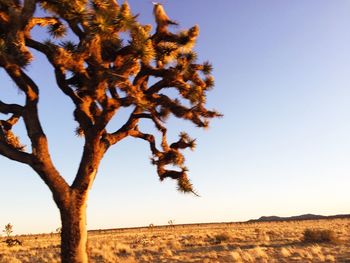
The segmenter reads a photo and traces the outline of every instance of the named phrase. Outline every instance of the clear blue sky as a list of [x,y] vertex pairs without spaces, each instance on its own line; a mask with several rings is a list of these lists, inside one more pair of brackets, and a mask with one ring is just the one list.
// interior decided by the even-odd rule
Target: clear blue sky
[[[325,214],[350,213],[350,176],[350,2],[346,0],[329,1],[323,0],[296,1],[264,0],[232,0],[210,1],[179,0],[163,2],[169,16],[180,23],[179,30],[199,23],[202,32],[197,45],[200,60],[211,60],[215,68],[216,88],[208,95],[208,104],[225,114],[223,119],[214,120],[207,131],[195,129],[188,123],[171,119],[169,124],[173,138],[180,130],[187,130],[192,136],[197,138],[198,146],[195,151],[186,153],[190,176],[201,198],[177,193],[174,181],[159,182],[154,167],[150,165],[148,144],[134,139],[127,139],[110,150],[103,161],[89,198],[88,207],[88,229],[165,224],[171,219],[177,223],[239,221],[266,215],[290,216],[306,213]],[[29,168],[0,156],[0,230],[8,221],[14,224],[16,233],[53,232],[60,224],[58,211],[45,184]],[[67,98],[58,91],[53,82],[51,68],[38,56],[38,61],[29,67],[30,74],[40,84],[42,96],[40,106],[42,121],[49,139],[53,158],[58,168],[69,182],[76,171],[81,153],[82,139],[75,137],[72,106]],[[129,0],[131,7],[143,23],[153,23],[151,2],[147,0]],[[1,99],[8,102],[15,97],[18,102],[22,100],[16,88],[1,71]],[[123,114],[122,120],[112,123],[114,128],[126,118]],[[20,135],[24,131],[18,128]]]

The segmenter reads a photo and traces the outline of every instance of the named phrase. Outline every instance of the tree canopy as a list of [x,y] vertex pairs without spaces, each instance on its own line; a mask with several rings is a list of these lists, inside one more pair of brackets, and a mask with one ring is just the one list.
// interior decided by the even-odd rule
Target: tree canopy
[[[171,178],[177,180],[179,189],[184,192],[193,192],[192,186],[186,174],[187,169],[184,165],[184,157],[180,150],[195,147],[195,141],[184,132],[180,134],[178,141],[170,143],[167,138],[166,118],[171,114],[179,118],[193,122],[198,127],[207,127],[210,119],[221,115],[215,111],[206,109],[206,92],[213,87],[212,67],[209,62],[199,63],[193,49],[200,28],[196,25],[189,29],[174,33],[169,30],[169,26],[177,23],[169,19],[161,4],[155,4],[154,13],[157,28],[153,31],[151,25],[142,25],[137,20],[137,15],[132,14],[127,1],[120,5],[115,1],[106,0],[92,1],[83,0],[75,1],[20,1],[0,0],[0,65],[24,93],[26,97],[25,105],[11,104],[0,101],[0,112],[11,116],[0,121],[0,153],[9,158],[32,166],[35,158],[48,152],[46,138],[40,124],[37,106],[40,89],[30,77],[26,67],[34,59],[32,49],[44,54],[54,70],[58,88],[71,99],[75,106],[74,117],[78,125],[76,133],[89,141],[97,136],[103,152],[124,138],[130,136],[142,139],[149,143],[153,158],[152,162],[156,167],[160,180]],[[119,109],[127,107],[132,108],[132,113],[126,123],[116,131],[108,131],[106,127],[110,120],[117,115]],[[20,118],[24,120],[31,143],[32,152],[27,152],[17,136],[11,130]],[[156,143],[157,137],[153,134],[146,134],[139,129],[138,122],[142,119],[150,119],[161,134],[160,145]],[[47,41],[40,41],[33,38],[31,32],[35,26],[46,27],[48,35]],[[166,95],[165,89],[175,89],[179,95],[175,98]],[[82,184],[83,178],[76,177],[72,187]],[[38,4],[44,15],[35,17]],[[170,169],[169,165],[180,169]]]

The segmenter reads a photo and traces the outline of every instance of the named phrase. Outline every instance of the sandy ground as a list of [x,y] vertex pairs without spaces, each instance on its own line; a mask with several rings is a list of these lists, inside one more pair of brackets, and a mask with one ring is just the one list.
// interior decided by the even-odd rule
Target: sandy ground
[[[259,223],[230,223],[187,225],[156,227],[158,226],[133,229],[125,229],[90,231],[89,236],[89,253],[91,262],[111,263],[120,262],[208,262],[317,262],[350,262],[350,219],[334,219],[332,220],[321,220]],[[59,236],[55,234],[21,236],[16,237],[23,242],[23,246],[7,247],[5,243],[0,242],[0,263],[29,262],[37,263],[46,262],[54,263],[59,261]],[[334,231],[338,241],[329,243],[306,243],[302,241],[304,229],[326,229]]]

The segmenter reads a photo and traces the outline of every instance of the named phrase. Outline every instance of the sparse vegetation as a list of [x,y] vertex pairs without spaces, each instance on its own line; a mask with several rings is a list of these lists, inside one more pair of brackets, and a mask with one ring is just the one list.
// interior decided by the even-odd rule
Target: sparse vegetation
[[149,223],[148,229],[151,231],[153,231],[154,227],[155,227],[153,223],[151,223],[150,225]]
[[[175,262],[180,263],[197,262],[210,263],[214,262],[227,263],[235,262],[248,263],[257,263],[261,262],[274,263],[327,262],[350,262],[350,219],[338,219],[336,220],[317,220],[303,221],[251,223],[217,224],[205,224],[181,226],[176,225],[172,228],[161,226],[155,226],[153,231],[149,231],[149,227],[134,229],[120,229],[105,231],[101,230],[89,232],[89,258],[92,263],[103,262],[107,263],[124,262],[130,263],[163,262]],[[22,247],[7,247],[5,243],[0,243],[0,262],[13,262],[30,263],[45,262],[56,263],[60,262],[59,253],[59,235],[49,235],[21,236],[25,243]],[[336,229],[336,235],[344,241],[336,244],[326,242],[314,243],[306,243],[301,241],[306,229]],[[256,233],[269,233],[270,240],[262,242]],[[222,242],[212,242],[216,239]]]
[[169,227],[174,227],[174,220],[168,220],[168,223]]

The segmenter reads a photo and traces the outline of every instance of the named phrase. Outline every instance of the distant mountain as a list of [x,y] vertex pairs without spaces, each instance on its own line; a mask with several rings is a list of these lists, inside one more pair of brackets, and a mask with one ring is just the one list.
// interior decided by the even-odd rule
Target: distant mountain
[[329,219],[348,218],[350,218],[350,214],[345,214],[328,216],[309,214],[302,214],[304,215],[286,217],[272,216],[263,216],[258,219],[253,219],[246,221],[249,222],[263,222],[282,221],[287,221],[306,220],[310,220]]

